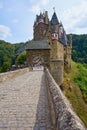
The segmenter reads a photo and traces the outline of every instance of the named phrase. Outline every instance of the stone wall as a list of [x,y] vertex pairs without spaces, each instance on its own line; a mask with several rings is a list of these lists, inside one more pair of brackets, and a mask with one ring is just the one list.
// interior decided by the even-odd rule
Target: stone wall
[[50,63],[50,71],[53,77],[59,86],[60,85],[61,85],[63,81],[63,70],[64,66],[63,63],[65,63],[61,60],[51,60]]
[[29,68],[23,68],[25,69],[20,69],[13,71],[11,71],[3,73],[0,74],[0,82],[2,82],[13,78],[18,76],[19,75],[23,74],[27,72],[29,72]]
[[42,23],[40,22],[36,28],[34,30],[34,40],[42,40],[46,38],[46,33],[48,29],[49,25],[48,24]]
[[55,41],[50,41],[49,40],[51,49],[50,54],[50,59],[54,59],[63,60],[64,58],[64,48],[63,44],[59,43],[61,42]]
[[41,50],[37,49],[38,50],[27,50],[26,52],[27,58],[27,62],[30,68],[30,66],[32,66],[33,57],[35,56],[40,57],[43,59],[44,64],[48,67],[49,67],[49,64],[50,60],[49,62],[50,58],[50,50],[46,49]]
[[84,125],[83,123],[76,114],[73,110],[70,104],[64,95],[59,87],[56,83],[47,69],[46,70],[46,78],[48,83],[46,84],[48,84],[48,88],[51,94],[54,106],[55,113],[56,117],[55,116],[56,120],[55,118],[56,124],[55,124],[56,126],[56,130],[87,130]]

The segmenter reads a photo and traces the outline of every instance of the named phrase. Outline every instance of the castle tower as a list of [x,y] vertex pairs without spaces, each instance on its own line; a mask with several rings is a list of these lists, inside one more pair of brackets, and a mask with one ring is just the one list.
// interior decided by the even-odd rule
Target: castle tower
[[63,67],[64,59],[63,61],[64,57],[64,51],[63,44],[60,43],[59,38],[59,29],[60,25],[56,14],[55,11],[53,15],[50,24],[51,22],[51,33],[50,48],[51,48],[50,53],[50,69],[51,73],[53,76],[56,82],[60,85],[62,83],[63,79],[63,69],[64,65]]
[[41,40],[46,39],[46,33],[48,29],[49,24],[48,13],[46,10],[45,13],[42,14],[41,12],[40,15],[36,15],[36,22],[35,20],[33,28],[34,30],[34,40]]
[[[72,42],[72,38],[70,35],[70,40],[67,39],[66,33],[62,24],[58,19],[56,13],[54,9],[54,12],[50,21],[49,22],[48,13],[46,10],[44,13],[40,13],[39,15],[36,15],[36,19],[34,23],[33,29],[34,33],[34,36],[33,41],[29,42],[29,46],[27,50],[27,55],[29,64],[31,63],[32,66],[32,58],[34,55],[41,56],[42,53],[42,57],[44,60],[44,64],[48,67],[49,67],[51,73],[58,84],[61,85],[62,81],[63,83],[63,78],[64,68],[66,68],[70,69],[71,67],[71,54]],[[31,56],[32,54],[32,57]]]
[[53,29],[54,26],[57,33],[58,35],[59,31],[59,21],[55,12],[56,11],[54,11],[51,21],[51,25]]

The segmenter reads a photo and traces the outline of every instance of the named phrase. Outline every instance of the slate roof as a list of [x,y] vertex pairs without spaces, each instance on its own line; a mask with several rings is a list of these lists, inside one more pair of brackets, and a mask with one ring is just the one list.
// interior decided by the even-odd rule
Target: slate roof
[[41,12],[39,18],[42,19],[44,19],[44,17],[42,13]]
[[61,42],[65,45],[67,45],[67,37],[65,32],[64,30],[61,38],[60,37],[60,42]]
[[46,49],[50,49],[50,47],[47,41],[43,40],[41,41],[29,41],[28,43],[28,47],[27,45],[26,50],[35,50],[38,49],[36,50],[40,49],[39,50],[43,49],[41,50]]
[[55,25],[60,23],[59,22],[56,14],[54,11],[54,13],[51,20],[51,25]]
[[54,25],[52,28],[52,33],[56,33],[56,29]]

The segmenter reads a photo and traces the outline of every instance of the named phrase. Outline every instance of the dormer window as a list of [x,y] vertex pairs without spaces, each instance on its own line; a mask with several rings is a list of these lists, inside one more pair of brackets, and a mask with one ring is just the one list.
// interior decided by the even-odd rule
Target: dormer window
[[39,23],[44,23],[44,20],[43,19],[39,19]]
[[57,33],[53,33],[52,36],[52,40],[58,40],[58,34]]
[[62,26],[59,28],[59,38],[61,38],[64,30]]

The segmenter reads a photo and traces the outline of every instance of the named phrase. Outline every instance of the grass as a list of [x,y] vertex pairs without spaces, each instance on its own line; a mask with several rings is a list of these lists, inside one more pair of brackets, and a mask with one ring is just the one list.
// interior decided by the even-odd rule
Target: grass
[[[76,71],[77,72],[75,76],[74,77],[71,75],[72,76],[72,80],[76,83],[77,87],[78,85],[82,93],[82,97],[83,96],[85,102],[87,103],[87,65],[82,64],[78,63],[77,64],[75,63],[71,63],[73,64],[72,69],[72,74],[73,72],[73,66]],[[75,73],[75,72],[74,71],[74,73]]]
[[79,116],[86,126],[87,128],[87,65],[79,64],[81,63],[76,63],[72,61],[72,68],[70,72],[69,73],[65,73],[65,76],[63,84],[62,83],[61,87],[63,90],[65,94],[70,101],[73,107],[73,108],[77,114]]

